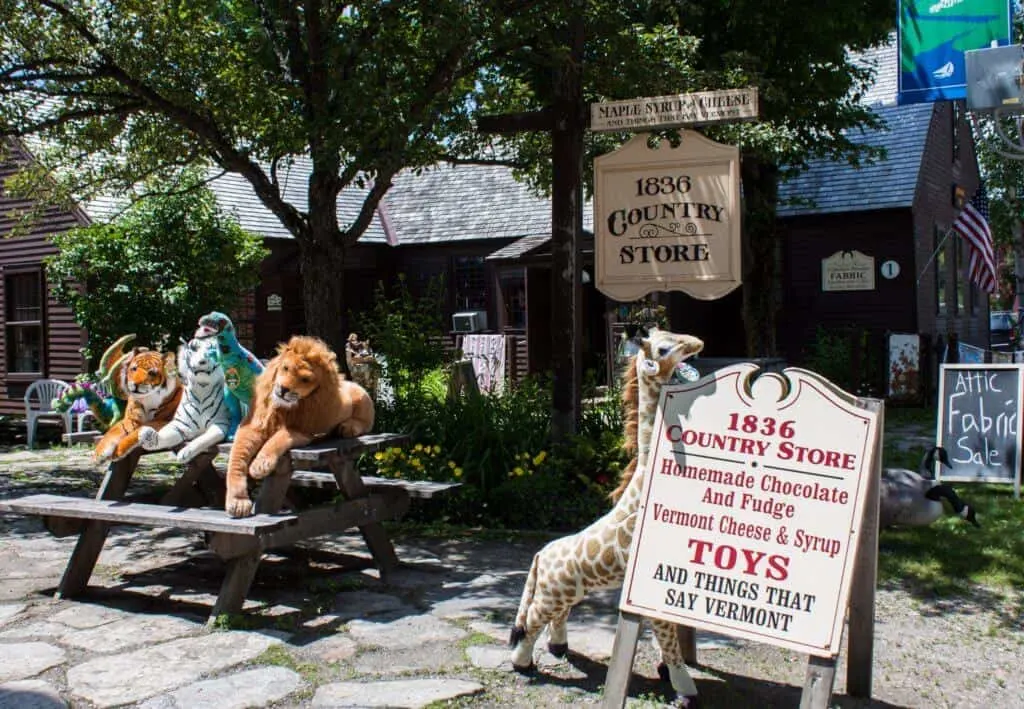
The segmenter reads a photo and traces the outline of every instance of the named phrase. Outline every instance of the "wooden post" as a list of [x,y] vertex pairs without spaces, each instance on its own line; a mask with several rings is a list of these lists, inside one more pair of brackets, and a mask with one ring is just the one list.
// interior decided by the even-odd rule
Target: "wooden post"
[[586,124],[582,94],[584,31],[582,3],[578,0],[573,0],[571,17],[568,25],[569,55],[557,70],[552,137],[552,302],[551,317],[553,389],[552,437],[555,442],[563,441],[575,432],[580,414],[582,341],[582,294],[579,240],[582,229],[582,203],[583,141]]
[[643,617],[636,614],[620,611],[612,653],[607,672],[602,704],[602,709],[621,709],[625,704]]
[[[262,551],[258,539],[245,536],[218,532],[211,535],[210,546],[223,558],[227,558],[226,573],[217,599],[211,611],[208,624],[213,622],[222,614],[240,613],[253,581],[262,555]],[[256,503],[256,512],[270,514],[278,512],[284,503],[291,480],[292,464],[290,455],[286,452],[278,461],[275,471],[262,481]],[[238,551],[237,555],[230,552],[231,548]]]
[[[400,564],[392,544],[379,520],[358,526],[360,531],[369,549],[383,581]],[[347,456],[336,454],[330,459],[329,466],[336,479],[339,488],[347,500],[363,498],[369,494],[352,460]]]
[[832,692],[836,668],[836,657],[830,657],[824,658],[815,656],[809,656],[807,674],[800,702],[799,709],[828,709]]
[[[82,592],[87,585],[106,539],[110,523],[92,520],[87,522],[83,528],[55,595],[58,599],[74,597]],[[110,464],[95,499],[112,500],[119,500],[123,498],[142,454],[142,449],[137,449],[125,457]]]
[[583,139],[588,123],[587,107],[583,101],[582,85],[584,53],[584,5],[582,0],[572,0],[571,13],[566,29],[568,54],[556,70],[553,105],[541,111],[480,117],[477,128],[482,132],[513,134],[526,131],[550,131],[552,138],[552,236],[551,291],[552,299],[550,340],[553,376],[552,439],[557,443],[576,431],[581,406],[582,298],[580,258],[580,241],[582,230],[582,204]]
[[848,660],[846,684],[847,692],[851,697],[871,698],[873,652],[873,639],[875,620],[875,597],[877,582],[877,567],[879,528],[879,490],[883,453],[884,403],[877,399],[857,399],[857,405],[878,414],[878,436],[875,443],[875,457],[871,469],[871,478],[867,487],[864,513],[850,594],[847,645]]

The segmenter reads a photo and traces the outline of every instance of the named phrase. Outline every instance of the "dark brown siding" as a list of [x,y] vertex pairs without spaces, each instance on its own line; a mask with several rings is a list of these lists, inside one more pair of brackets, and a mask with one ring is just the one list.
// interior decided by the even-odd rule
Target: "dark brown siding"
[[[18,216],[36,207],[31,201],[13,198],[3,190],[3,182],[27,162],[28,157],[17,145],[11,145],[4,161],[0,162],[0,275],[6,270],[24,266],[41,265],[43,257],[57,252],[48,239],[48,235],[86,224],[84,216],[73,210],[46,208],[27,226],[23,225],[11,236],[12,230],[18,222]],[[47,283],[47,294],[44,331],[46,344],[43,367],[45,376],[70,381],[83,372],[84,362],[79,350],[85,344],[84,333],[75,321],[69,308],[55,300]],[[24,413],[23,399],[25,388],[35,377],[7,373],[6,328],[0,326],[0,414]],[[0,277],[0,322],[5,324],[6,310],[4,279]]]
[[955,274],[954,253],[959,236],[949,235],[943,246],[946,256],[946,281],[951,284],[955,275],[968,285],[966,289],[967,301],[961,311],[939,315],[936,311],[936,295],[934,231],[937,226],[943,234],[950,228],[957,214],[952,202],[953,183],[961,184],[971,196],[979,183],[979,174],[970,127],[963,111],[959,111],[959,149],[957,161],[953,157],[953,103],[936,103],[924,153],[916,197],[913,207],[916,239],[916,273],[922,275],[917,292],[917,306],[920,317],[919,330],[932,337],[956,334],[961,341],[984,347],[989,346],[987,298],[970,284],[966,274]]
[[[831,328],[849,325],[871,331],[914,332],[918,330],[914,300],[916,274],[913,267],[913,221],[909,208],[856,213],[795,217],[782,222],[786,287],[782,312],[779,317],[779,343],[784,355],[792,364],[801,362],[805,348],[813,341],[817,327]],[[841,250],[856,250],[875,258],[875,289],[870,291],[823,292],[821,286],[821,261]],[[880,264],[891,258],[903,267],[898,277],[890,280],[877,274]]]

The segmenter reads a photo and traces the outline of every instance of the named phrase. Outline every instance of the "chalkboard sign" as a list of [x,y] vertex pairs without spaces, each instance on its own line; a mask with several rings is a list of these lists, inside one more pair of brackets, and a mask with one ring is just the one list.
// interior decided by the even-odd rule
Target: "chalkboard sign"
[[973,481],[1013,483],[1019,496],[1022,442],[1019,417],[1024,381],[1024,364],[943,364],[941,368],[939,387],[939,407],[937,444],[945,448],[950,458],[951,469],[937,464],[936,477],[949,481]]

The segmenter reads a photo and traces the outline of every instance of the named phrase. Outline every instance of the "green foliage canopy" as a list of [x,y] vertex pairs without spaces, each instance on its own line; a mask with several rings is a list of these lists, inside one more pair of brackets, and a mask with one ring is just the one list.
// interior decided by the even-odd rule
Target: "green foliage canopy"
[[195,186],[194,177],[191,187],[176,194],[148,198],[135,203],[111,223],[92,225],[53,235],[53,241],[60,252],[47,260],[47,277],[57,297],[71,307],[77,321],[88,333],[87,358],[93,359],[122,334],[136,333],[136,343],[157,347],[176,343],[179,337],[190,337],[201,314],[214,310],[230,312],[240,295],[256,285],[260,262],[267,253],[262,241],[219,212],[213,195],[205,188]]

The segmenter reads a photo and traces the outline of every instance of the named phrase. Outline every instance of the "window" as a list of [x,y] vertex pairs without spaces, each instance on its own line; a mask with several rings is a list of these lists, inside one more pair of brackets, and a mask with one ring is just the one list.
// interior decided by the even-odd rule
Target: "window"
[[454,258],[454,285],[455,307],[456,311],[477,310],[487,310],[487,293],[484,260],[483,256],[462,256]]
[[951,128],[952,158],[953,162],[958,161],[960,156],[960,146],[961,132],[960,127],[963,114],[961,104],[961,100],[953,100],[951,104],[952,125]]
[[5,314],[5,328],[7,359],[7,369],[9,373],[44,374],[44,292],[41,268],[31,269],[7,271],[4,276]]
[[947,315],[947,277],[948,265],[945,252],[944,230],[936,224],[933,235],[933,246],[935,257],[936,312],[940,315]]
[[963,240],[954,235],[953,239],[954,257],[955,266],[952,273],[953,281],[953,288],[955,296],[954,313],[961,313],[966,311],[966,298],[965,285],[970,281],[964,276],[967,272],[967,267],[964,255]]
[[502,273],[500,279],[505,315],[505,327],[517,329],[522,329],[526,327],[526,306],[525,275],[523,271],[511,273]]

